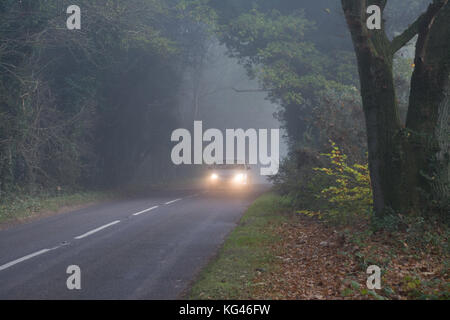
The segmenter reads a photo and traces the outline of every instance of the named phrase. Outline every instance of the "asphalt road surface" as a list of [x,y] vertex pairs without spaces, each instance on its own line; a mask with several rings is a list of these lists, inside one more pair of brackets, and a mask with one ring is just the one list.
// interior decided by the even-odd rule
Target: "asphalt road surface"
[[[235,227],[244,211],[265,188],[260,186],[247,193],[229,193],[205,192],[200,190],[159,192],[142,198],[111,202],[45,218],[0,231],[0,299],[174,299],[181,298],[200,271],[217,252],[229,232]],[[80,266],[81,274],[81,289],[68,290],[66,282],[69,276],[66,269],[72,265]]]

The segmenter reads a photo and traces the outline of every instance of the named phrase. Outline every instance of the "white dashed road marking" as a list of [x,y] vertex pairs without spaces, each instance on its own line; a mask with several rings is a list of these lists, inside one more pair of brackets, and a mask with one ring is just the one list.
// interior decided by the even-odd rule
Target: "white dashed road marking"
[[[67,245],[67,243],[63,244],[53,248],[48,249],[43,249],[7,263],[0,266],[0,271],[2,271],[17,264],[46,253],[50,251],[55,250],[63,246]],[[97,232],[121,222],[119,219],[110,223],[97,228],[90,231],[74,238],[78,240],[89,236]],[[155,209],[160,206],[155,206],[133,214],[133,216],[137,216]],[[182,200],[182,198],[179,198],[165,203],[165,206],[176,202]],[[195,197],[200,194],[195,194],[189,197]]]
[[47,249],[43,249],[34,253],[30,254],[0,266],[0,271],[2,271],[19,263],[23,262],[32,258],[57,249],[63,246],[68,245],[66,244],[62,244],[62,245],[54,247],[54,248]]
[[93,234],[99,231],[116,224],[121,222],[119,221],[121,220],[117,220],[115,221],[110,223],[95,229],[88,232],[82,235],[76,237],[73,239],[81,239]]
[[139,212],[133,214],[133,216],[137,216],[139,215],[155,209],[159,207],[160,206],[156,206],[149,208]]
[[164,203],[166,204],[164,205],[168,205],[176,202],[182,200],[181,198],[177,199]]

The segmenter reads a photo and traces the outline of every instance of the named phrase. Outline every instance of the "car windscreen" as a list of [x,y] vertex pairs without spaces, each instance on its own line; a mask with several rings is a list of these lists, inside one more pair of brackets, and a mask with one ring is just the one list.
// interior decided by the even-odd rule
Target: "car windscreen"
[[212,168],[218,170],[245,170],[246,168],[247,167],[243,164],[223,164],[219,165],[213,165]]

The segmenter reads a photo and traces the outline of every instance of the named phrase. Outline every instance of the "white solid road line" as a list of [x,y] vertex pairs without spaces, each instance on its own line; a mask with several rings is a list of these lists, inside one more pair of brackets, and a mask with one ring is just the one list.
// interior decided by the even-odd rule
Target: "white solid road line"
[[44,249],[28,255],[10,262],[0,266],[0,271],[4,270],[14,265],[32,258],[58,248],[60,247],[54,247],[56,248],[48,249]]
[[178,198],[180,199],[176,199],[165,203],[165,205],[168,205],[176,202],[182,200],[182,198]]
[[137,216],[141,214],[155,209],[159,207],[160,206],[156,206],[149,208],[139,212],[133,214],[133,216]]
[[73,239],[81,239],[93,234],[99,231],[116,224],[121,222],[119,221],[121,220],[117,220],[115,221],[110,223],[95,229],[88,232],[82,235],[76,237]]

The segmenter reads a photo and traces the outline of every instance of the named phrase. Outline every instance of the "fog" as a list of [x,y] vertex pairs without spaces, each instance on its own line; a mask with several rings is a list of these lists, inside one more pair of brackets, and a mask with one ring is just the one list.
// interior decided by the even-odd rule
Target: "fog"
[[270,301],[257,304],[235,304],[213,305],[187,301],[178,309],[156,303],[168,317],[241,315],[256,316],[266,308],[272,319],[282,309],[272,304],[269,299],[300,299],[361,300],[448,299],[448,252],[450,145],[448,140],[450,105],[450,0],[0,0],[0,299],[26,299],[182,299],[231,301],[238,299]]
[[[220,129],[224,134],[226,129],[268,129],[280,129],[280,162],[287,154],[287,147],[282,126],[276,115],[280,107],[276,103],[272,103],[267,97],[267,91],[262,90],[257,80],[250,78],[245,68],[236,58],[230,57],[227,48],[219,43],[217,39],[210,39],[207,46],[207,50],[201,64],[196,68],[187,67],[184,74],[182,83],[180,87],[177,100],[178,106],[177,117],[180,127],[193,132],[193,121],[203,121],[203,132],[211,128]],[[176,172],[174,176],[168,174],[169,179],[176,179],[180,176],[191,175],[194,171],[194,176],[203,174],[204,166],[186,166],[182,165],[178,168],[171,168],[176,171],[167,170],[171,173]],[[152,180],[152,162],[144,161],[137,173],[132,183],[139,183],[148,179]],[[260,163],[251,166],[252,177],[256,183],[268,183],[267,177],[260,174]]]
[[[306,147],[320,152],[328,148],[330,139],[337,140],[345,150],[361,161],[367,151],[360,99],[358,72],[352,43],[341,5],[333,0],[296,2],[287,0],[279,2],[265,0],[244,2],[211,0],[208,5],[190,1],[116,1],[122,12],[99,1],[80,0],[76,6],[80,9],[71,16],[66,12],[69,2],[53,4],[49,1],[3,2],[0,30],[4,45],[0,46],[1,69],[0,150],[0,194],[20,188],[52,189],[62,186],[73,188],[120,187],[125,184],[178,181],[198,174],[199,165],[174,165],[170,154],[176,142],[171,141],[171,135],[177,128],[193,129],[194,121],[203,121],[203,129],[280,129],[280,162],[290,152]],[[386,34],[391,38],[408,26],[430,1],[418,0],[410,3],[389,0],[389,7],[384,18],[387,22]],[[412,41],[398,52],[401,58],[395,60],[401,107],[400,112],[405,119],[414,46]],[[35,14],[24,17],[22,11]]]

